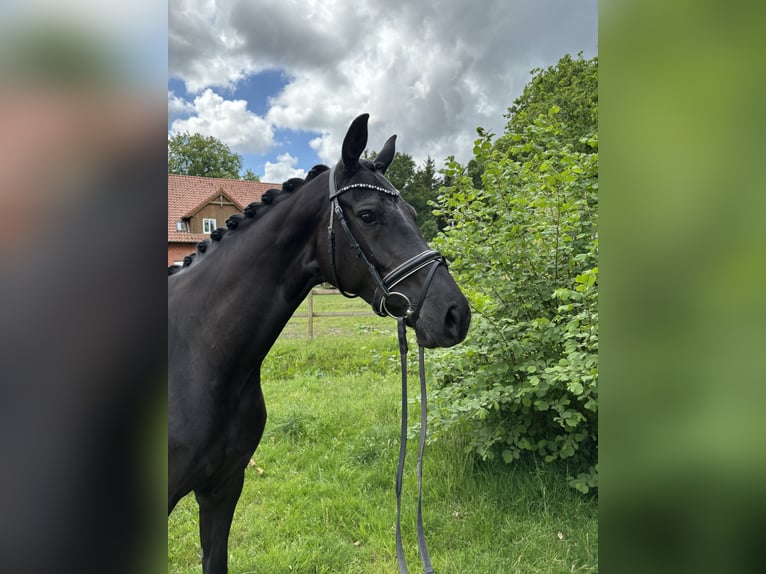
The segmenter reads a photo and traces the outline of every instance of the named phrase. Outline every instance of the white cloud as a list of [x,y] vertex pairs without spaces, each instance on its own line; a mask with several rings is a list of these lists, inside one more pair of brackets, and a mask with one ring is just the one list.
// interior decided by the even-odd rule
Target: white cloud
[[369,149],[379,149],[387,137],[397,132],[400,150],[411,154],[419,164],[428,154],[438,161],[450,154],[462,161],[469,160],[478,125],[500,134],[506,121],[503,115],[529,80],[531,68],[553,65],[563,54],[583,51],[586,58],[597,54],[597,0],[574,2],[567,0],[487,0],[480,5],[462,0],[444,0],[438,3],[391,0],[384,5],[372,0],[231,0],[180,0],[170,3],[170,70],[192,91],[215,85],[227,85],[259,69],[282,69],[290,79],[283,91],[271,99],[264,119],[276,127],[322,134],[310,143],[323,161],[332,162],[339,154],[339,144],[351,120],[361,112],[371,113]]
[[309,143],[310,147],[316,152],[321,162],[332,166],[339,158],[342,141],[337,141],[330,133],[325,133],[318,137],[313,139]]
[[230,147],[232,151],[246,153],[266,153],[274,143],[274,136],[272,126],[262,118],[247,109],[247,102],[243,100],[226,100],[209,88],[193,99],[193,104],[179,104],[186,111],[194,111],[190,117],[176,120],[171,123],[171,135],[183,132],[196,133],[215,137]]
[[194,105],[180,97],[175,95],[173,91],[168,90],[168,113],[171,117],[188,114],[194,112]]
[[280,183],[290,178],[295,177],[303,178],[306,174],[306,170],[296,168],[298,158],[291,156],[288,152],[277,156],[277,163],[267,162],[265,164],[263,182],[270,183]]
[[183,79],[189,92],[198,93],[208,87],[229,87],[254,70],[249,56],[239,50],[241,44],[233,30],[226,22],[225,2],[218,3],[211,0],[173,0],[168,7],[168,71],[171,77]]

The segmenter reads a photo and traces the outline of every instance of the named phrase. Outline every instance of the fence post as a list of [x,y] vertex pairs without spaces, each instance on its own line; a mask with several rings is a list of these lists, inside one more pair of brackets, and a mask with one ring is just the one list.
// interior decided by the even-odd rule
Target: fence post
[[308,295],[308,313],[307,311],[308,319],[308,335],[309,339],[313,339],[313,320],[314,316],[313,307],[313,298],[314,292],[312,287]]

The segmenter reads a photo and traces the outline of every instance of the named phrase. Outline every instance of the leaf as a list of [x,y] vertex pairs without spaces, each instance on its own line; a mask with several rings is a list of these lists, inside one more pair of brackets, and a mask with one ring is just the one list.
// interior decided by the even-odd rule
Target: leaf
[[538,453],[547,463],[567,458],[572,467],[592,477],[597,453],[598,387],[598,110],[598,61],[565,57],[549,68],[536,70],[523,93],[509,109],[504,134],[490,138],[488,130],[481,130],[469,168],[449,158],[442,173],[449,178],[434,202],[445,225],[434,246],[450,260],[450,270],[471,303],[473,318],[467,341],[442,353],[437,360],[434,397],[441,407],[433,416],[436,429],[459,428],[466,438],[466,451],[485,459],[497,458],[509,463],[529,453]]

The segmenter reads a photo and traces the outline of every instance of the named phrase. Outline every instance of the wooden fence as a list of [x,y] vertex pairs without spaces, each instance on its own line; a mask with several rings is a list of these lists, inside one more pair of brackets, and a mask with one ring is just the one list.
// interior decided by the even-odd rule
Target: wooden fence
[[307,306],[308,308],[306,313],[297,313],[292,316],[295,318],[306,318],[308,326],[308,338],[313,339],[314,327],[313,323],[315,318],[324,317],[343,317],[366,316],[375,316],[373,310],[363,311],[348,311],[322,312],[318,313],[314,311],[314,296],[335,295],[340,295],[339,291],[335,289],[317,288],[313,288],[310,292],[307,298]]

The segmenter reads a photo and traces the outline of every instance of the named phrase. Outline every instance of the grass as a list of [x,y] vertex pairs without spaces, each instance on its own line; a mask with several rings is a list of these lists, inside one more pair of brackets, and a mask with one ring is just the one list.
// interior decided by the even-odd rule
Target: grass
[[[265,435],[246,474],[245,486],[233,522],[229,549],[231,574],[302,573],[396,573],[394,530],[396,511],[394,483],[398,454],[400,377],[393,321],[370,316],[316,319],[314,341],[305,340],[305,324],[290,324],[268,357],[262,376],[269,414]],[[434,569],[440,574],[597,572],[597,503],[566,486],[563,476],[533,463],[511,466],[477,462],[465,455],[458,436],[451,441],[427,446],[424,464],[424,523]],[[168,521],[168,573],[200,573],[196,506],[191,495],[182,500]],[[403,539],[410,571],[420,571],[415,526],[416,492],[415,468],[417,439],[409,441],[403,498]],[[364,302],[350,302],[338,296],[315,298],[315,310],[365,308]],[[411,416],[417,416],[417,404],[412,404]],[[411,390],[416,391],[415,370]]]
[[[364,314],[364,316],[314,318],[314,336],[318,338],[326,336],[352,336],[362,334],[396,334],[396,326],[394,321],[383,321],[378,318],[366,302],[358,298],[350,299],[337,294],[332,295],[314,295],[314,313],[354,312]],[[282,332],[281,338],[307,338],[308,326],[307,312],[309,307],[305,299],[296,311],[295,315]]]

